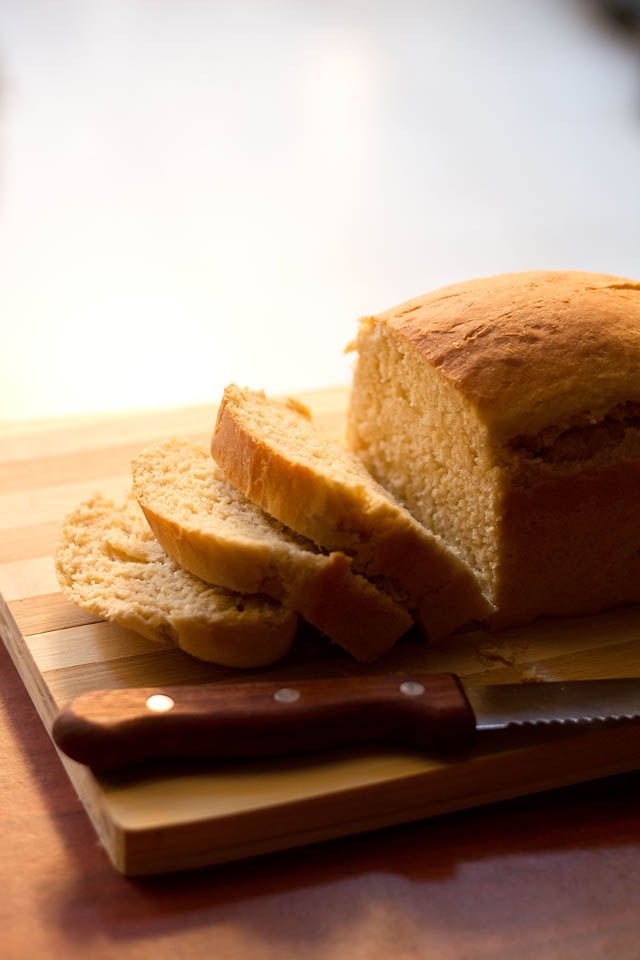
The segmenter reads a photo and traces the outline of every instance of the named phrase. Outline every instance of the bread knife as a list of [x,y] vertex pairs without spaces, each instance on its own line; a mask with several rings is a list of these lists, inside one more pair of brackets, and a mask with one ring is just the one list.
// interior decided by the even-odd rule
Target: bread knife
[[359,676],[283,681],[265,680],[93,691],[78,696],[60,711],[53,724],[52,737],[62,753],[96,771],[112,771],[143,762],[167,758],[210,758],[227,759],[296,754],[362,743],[396,743],[439,754],[466,750],[485,731],[497,731],[516,725],[632,720],[640,718],[640,678],[630,678],[485,685],[468,681],[451,674],[418,674],[409,676]]

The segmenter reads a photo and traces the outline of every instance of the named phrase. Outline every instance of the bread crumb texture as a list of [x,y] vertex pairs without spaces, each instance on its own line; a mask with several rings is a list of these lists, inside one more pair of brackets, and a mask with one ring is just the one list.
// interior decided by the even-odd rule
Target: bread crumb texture
[[56,570],[61,587],[69,598],[93,615],[118,622],[153,640],[174,642],[200,658],[231,666],[256,666],[279,659],[290,646],[296,626],[296,615],[266,598],[242,596],[222,587],[207,584],[179,567],[166,554],[155,538],[133,497],[118,506],[99,494],[78,506],[65,520],[55,558]]

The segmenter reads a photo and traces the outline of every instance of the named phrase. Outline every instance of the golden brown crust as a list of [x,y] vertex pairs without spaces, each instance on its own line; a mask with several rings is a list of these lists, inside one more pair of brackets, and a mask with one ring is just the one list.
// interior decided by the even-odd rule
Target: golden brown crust
[[499,444],[515,436],[536,434],[551,424],[567,425],[586,411],[599,420],[619,403],[640,400],[640,282],[613,276],[572,271],[542,271],[499,275],[452,285],[403,303],[372,318],[389,325],[461,392],[479,414]]
[[218,624],[215,631],[205,622],[179,617],[174,618],[175,641],[182,650],[195,658],[236,669],[250,669],[270,665],[283,659],[290,650],[295,637],[297,619],[291,610],[290,615],[283,628],[277,630],[265,620],[262,624],[254,624],[249,632],[241,621],[229,619]]
[[640,462],[622,462],[595,472],[586,471],[569,476],[564,475],[529,487],[513,487],[506,493],[499,533],[499,552],[504,562],[499,566],[496,588],[497,613],[491,622],[499,628],[526,623],[540,615],[583,615],[623,603],[640,602]]
[[314,577],[301,580],[292,577],[288,591],[288,601],[308,621],[349,652],[358,660],[365,662],[372,661],[391,648],[399,638],[413,626],[413,620],[406,610],[364,578],[354,574],[348,558],[344,554],[336,552]]
[[[331,492],[327,485],[320,489],[315,482],[313,473],[306,464],[292,462],[290,458],[268,443],[264,436],[247,428],[241,415],[242,397],[233,386],[225,389],[211,442],[211,455],[232,483],[254,503],[292,529],[320,544],[326,516],[344,512],[344,502],[334,496],[329,503]],[[342,549],[343,545],[338,537],[331,549]]]

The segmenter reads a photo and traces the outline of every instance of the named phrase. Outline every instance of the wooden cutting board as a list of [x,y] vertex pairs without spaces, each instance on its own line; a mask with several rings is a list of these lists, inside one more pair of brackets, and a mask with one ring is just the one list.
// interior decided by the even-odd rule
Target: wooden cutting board
[[[443,813],[640,767],[640,723],[610,725],[488,736],[467,755],[443,762],[413,752],[371,748],[340,751],[312,758],[236,764],[158,765],[131,774],[97,778],[75,762],[60,757],[112,862],[124,874],[146,874],[196,867]],[[115,625],[95,621],[60,596],[51,560],[61,519],[82,499],[98,491],[118,497],[129,489],[129,461],[147,441],[176,435],[208,440],[214,421],[213,408],[192,409],[98,419],[82,418],[51,423],[0,425],[0,628],[3,640],[47,730],[60,706],[80,692],[100,688],[218,680],[233,683],[235,672],[201,663],[172,648],[161,647]],[[640,675],[640,608],[620,608],[595,618],[545,621],[495,637],[481,630],[466,631],[437,649],[409,639],[368,671],[445,670],[494,682]],[[311,633],[302,637],[288,661],[259,673],[283,681],[300,676],[354,674],[364,669]],[[346,390],[332,389],[305,397],[324,432],[341,436]]]

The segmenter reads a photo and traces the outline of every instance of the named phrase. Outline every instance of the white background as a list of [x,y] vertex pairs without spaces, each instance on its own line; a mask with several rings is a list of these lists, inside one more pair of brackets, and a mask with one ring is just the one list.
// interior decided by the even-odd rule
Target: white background
[[596,18],[593,5],[569,0],[361,0],[219,0],[0,0],[0,420],[214,402],[228,381],[289,393],[348,381],[351,362],[342,351],[355,332],[357,318],[456,279],[508,270],[575,267],[640,277],[640,67],[638,46]]

